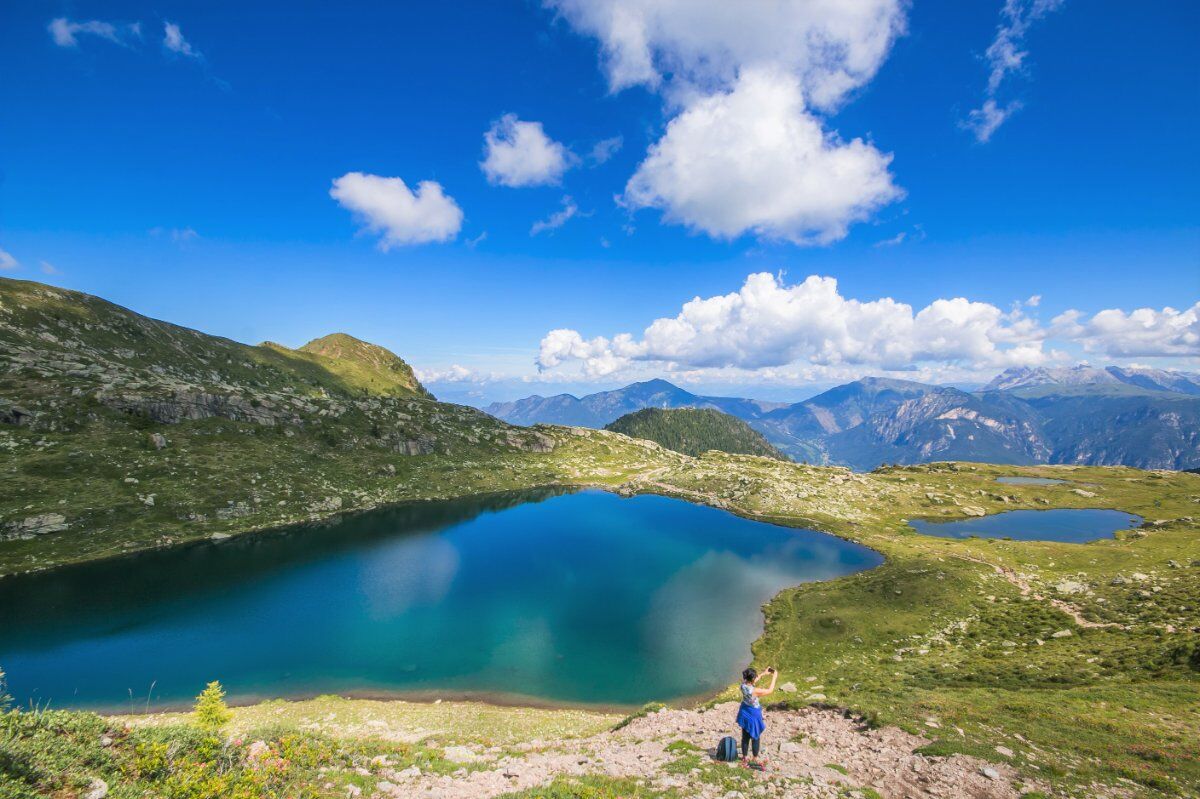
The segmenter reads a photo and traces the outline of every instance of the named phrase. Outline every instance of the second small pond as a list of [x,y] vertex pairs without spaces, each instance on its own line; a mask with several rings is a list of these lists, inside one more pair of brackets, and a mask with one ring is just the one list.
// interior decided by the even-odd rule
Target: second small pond
[[976,518],[948,521],[913,519],[908,522],[920,534],[962,539],[973,537],[1081,543],[1111,537],[1118,531],[1139,527],[1144,520],[1139,516],[1121,511],[1108,509],[1050,509],[1046,510],[1015,510]]

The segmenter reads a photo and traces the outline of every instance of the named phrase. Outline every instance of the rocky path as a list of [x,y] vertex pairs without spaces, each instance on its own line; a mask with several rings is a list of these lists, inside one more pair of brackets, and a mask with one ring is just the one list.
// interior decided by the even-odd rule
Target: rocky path
[[769,760],[768,770],[762,773],[712,760],[711,752],[717,741],[735,730],[736,703],[726,703],[707,710],[664,710],[636,719],[622,729],[560,743],[533,741],[511,749],[454,746],[446,748],[446,756],[464,766],[452,775],[423,774],[415,767],[399,771],[383,766],[380,794],[408,799],[484,799],[546,784],[559,776],[601,775],[638,778],[654,789],[675,789],[681,796],[727,799],[738,797],[869,797],[873,792],[880,797],[970,797],[981,799],[1010,799],[1041,786],[1023,782],[1011,767],[961,755],[946,758],[917,755],[913,751],[929,741],[894,728],[871,730],[835,711],[812,708],[790,711],[768,711],[764,754]]
[[1120,625],[1114,622],[1094,622],[1085,618],[1076,606],[1061,599],[1050,597],[1034,592],[1032,585],[1018,574],[1015,570],[995,564],[983,559],[966,555],[956,555],[961,559],[987,566],[993,569],[996,573],[1018,589],[1022,596],[1032,596],[1035,600],[1048,602],[1052,606],[1071,617],[1080,628],[1096,628],[1115,627]]

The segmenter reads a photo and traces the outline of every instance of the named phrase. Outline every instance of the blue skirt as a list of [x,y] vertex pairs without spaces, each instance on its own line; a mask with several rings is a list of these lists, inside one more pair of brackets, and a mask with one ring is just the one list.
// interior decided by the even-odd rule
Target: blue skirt
[[756,707],[745,704],[741,704],[737,716],[737,723],[752,739],[756,739],[760,738],[765,728],[765,724],[761,707]]

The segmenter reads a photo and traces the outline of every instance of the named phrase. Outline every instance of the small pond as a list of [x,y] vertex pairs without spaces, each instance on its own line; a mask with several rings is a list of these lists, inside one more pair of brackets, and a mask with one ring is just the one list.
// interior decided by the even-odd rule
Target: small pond
[[654,495],[624,499],[598,490],[569,493],[547,490],[411,505],[348,517],[335,523],[158,551],[0,580],[0,662],[17,702],[127,710],[187,704],[209,680],[220,679],[234,699],[327,693],[531,699],[625,706],[710,692],[734,681],[762,627],[761,605],[786,586],[844,575],[882,563],[879,553],[826,534],[754,522],[714,509]]
[[1066,481],[1059,479],[1034,477],[1012,476],[1005,476],[996,478],[996,482],[1004,484],[1015,485],[1053,485],[1066,483]]
[[922,534],[963,539],[971,537],[1000,538],[1080,543],[1111,537],[1118,531],[1138,527],[1144,520],[1139,516],[1121,511],[1106,509],[1049,509],[1045,510],[1014,510],[981,517],[948,521],[911,519],[908,524]]

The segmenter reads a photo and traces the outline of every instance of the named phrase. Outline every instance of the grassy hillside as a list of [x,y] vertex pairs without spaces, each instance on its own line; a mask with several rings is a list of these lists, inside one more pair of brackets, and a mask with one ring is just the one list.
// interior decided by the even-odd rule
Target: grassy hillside
[[[416,382],[406,391],[407,365],[384,350],[337,335],[312,346],[316,352],[250,346],[153,320],[93,297],[33,283],[0,279],[0,453],[0,574],[310,520],[398,501],[446,497],[555,483],[619,483],[636,464],[662,461],[663,451],[616,436],[575,436],[564,430],[515,428],[474,409],[431,401]],[[609,470],[592,466],[611,460],[621,465]]]
[[785,456],[745,422],[722,412],[710,409],[673,409],[647,408],[621,417],[604,428],[635,438],[650,440],[674,451],[694,456],[709,450],[716,450],[733,454],[757,455],[786,460]]

